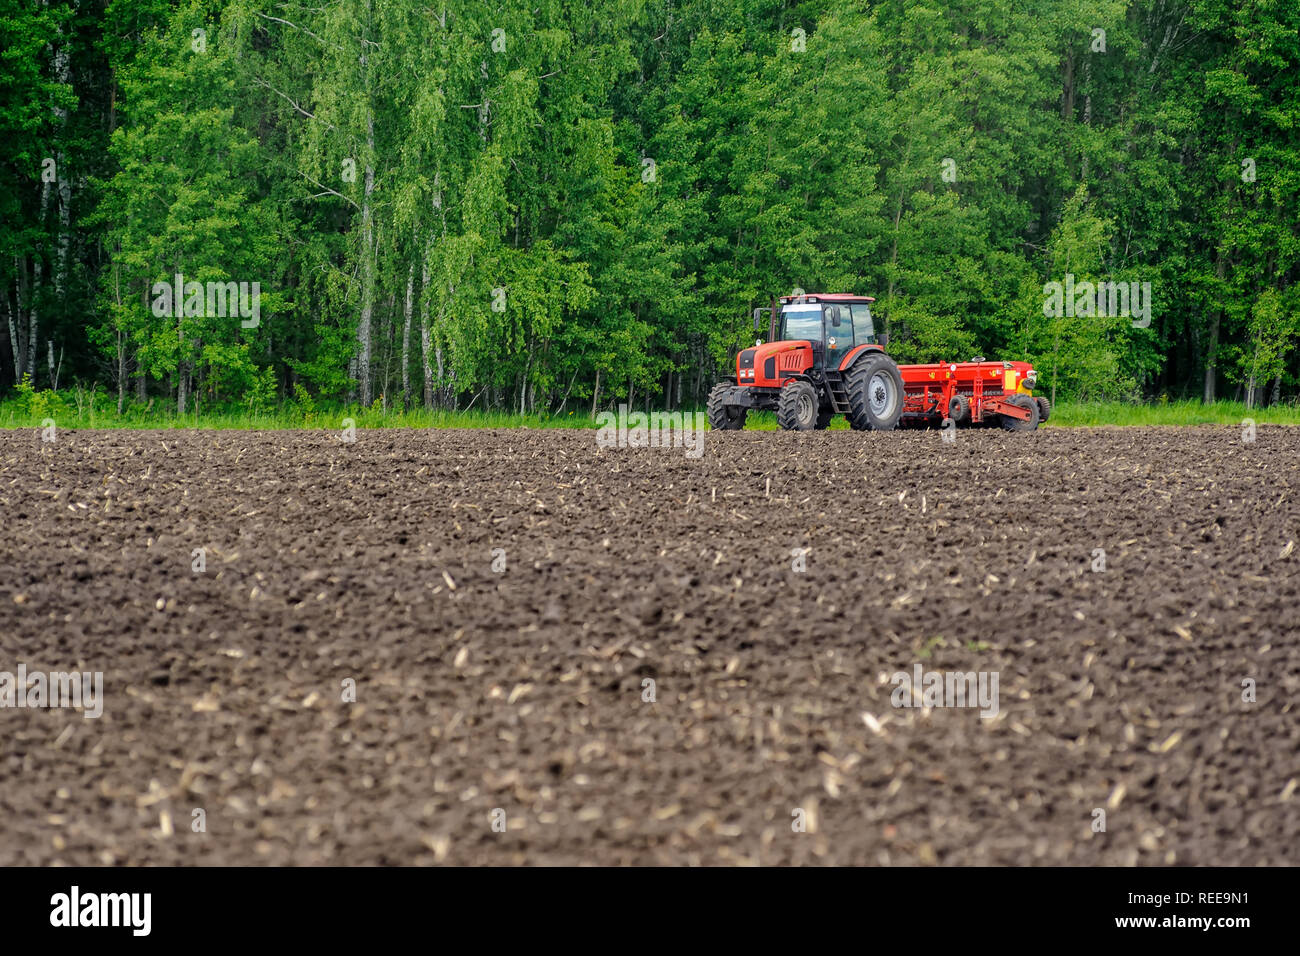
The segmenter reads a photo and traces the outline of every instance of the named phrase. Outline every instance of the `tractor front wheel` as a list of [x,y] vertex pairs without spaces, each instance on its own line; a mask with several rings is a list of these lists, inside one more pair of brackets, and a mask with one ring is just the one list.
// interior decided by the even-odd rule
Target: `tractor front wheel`
[[903,402],[903,380],[897,365],[884,353],[863,355],[847,373],[846,381],[850,410],[848,418],[853,430],[891,430],[896,427],[902,414]]
[[793,380],[783,386],[779,395],[777,413],[777,421],[782,429],[806,431],[814,429],[817,425],[819,406],[818,396],[812,385],[805,381]]
[[715,385],[708,396],[706,406],[710,428],[714,430],[742,430],[747,417],[747,408],[727,405],[725,401],[733,387],[724,382]]

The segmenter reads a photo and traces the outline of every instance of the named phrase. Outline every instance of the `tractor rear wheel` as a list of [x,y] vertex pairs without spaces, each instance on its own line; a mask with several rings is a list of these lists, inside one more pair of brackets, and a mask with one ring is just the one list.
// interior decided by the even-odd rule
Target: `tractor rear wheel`
[[1029,395],[1017,394],[1006,400],[1008,404],[1013,404],[1024,409],[1030,413],[1030,417],[1026,420],[1022,420],[1003,415],[1001,419],[1001,426],[1004,430],[1016,432],[1034,431],[1038,426],[1040,419],[1040,411],[1037,402]]
[[708,395],[706,406],[710,428],[714,430],[742,430],[747,417],[747,409],[739,406],[731,406],[724,403],[732,387],[725,382],[715,385]]
[[848,418],[853,430],[893,430],[897,425],[903,409],[903,380],[897,366],[886,354],[876,353],[862,356],[847,374],[846,381],[850,410]]
[[793,380],[783,386],[779,395],[777,413],[778,423],[782,429],[806,431],[815,428],[818,420],[819,402],[815,389],[807,381]]

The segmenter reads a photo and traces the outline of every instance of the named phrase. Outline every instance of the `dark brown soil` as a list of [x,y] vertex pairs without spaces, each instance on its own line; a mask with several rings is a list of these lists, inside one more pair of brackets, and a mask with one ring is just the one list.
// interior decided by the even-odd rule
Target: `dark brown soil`
[[[1234,428],[968,431],[949,446],[932,433],[709,433],[702,459],[665,449],[597,449],[594,431],[359,431],[354,445],[329,432],[61,432],[53,445],[26,431],[0,434],[0,669],[103,671],[105,714],[93,721],[72,710],[0,709],[0,864],[834,863],[845,864],[1294,864],[1300,843],[1300,585],[1300,430],[1263,427],[1248,445]],[[997,672],[1001,713],[991,720],[968,708],[896,709],[889,674],[925,670]],[[794,548],[809,548],[806,573],[792,571]],[[206,573],[191,570],[197,548],[206,549]],[[205,811],[206,832],[192,832],[194,809]],[[1106,832],[1093,832],[1094,810],[1106,810]],[[505,572],[493,571],[493,549],[505,549]],[[1256,702],[1243,701],[1243,680],[1255,681]]]

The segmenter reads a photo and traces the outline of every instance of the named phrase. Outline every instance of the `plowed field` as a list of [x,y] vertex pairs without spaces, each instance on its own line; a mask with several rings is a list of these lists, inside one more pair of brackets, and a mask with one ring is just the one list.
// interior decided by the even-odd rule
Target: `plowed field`
[[[1235,428],[970,431],[945,444],[936,432],[711,433],[697,460],[680,450],[602,448],[587,431],[360,431],[352,444],[329,432],[61,432],[52,444],[31,431],[0,433],[0,672],[102,672],[102,717],[41,706],[0,709],[0,864],[414,864],[449,863],[1294,864],[1300,843],[1300,430],[1262,427],[1251,443]],[[922,672],[997,678],[997,710],[909,698],[893,674]]]

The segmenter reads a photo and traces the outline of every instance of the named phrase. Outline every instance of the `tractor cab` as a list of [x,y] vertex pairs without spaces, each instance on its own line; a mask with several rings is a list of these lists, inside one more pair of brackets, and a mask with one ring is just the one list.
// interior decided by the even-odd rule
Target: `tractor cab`
[[838,366],[836,359],[846,356],[855,346],[867,344],[882,346],[886,344],[883,336],[877,337],[869,305],[876,300],[871,297],[836,294],[782,296],[772,309],[754,309],[755,332],[763,331],[763,312],[773,315],[768,324],[769,337],[774,342],[807,341],[817,354],[820,365]]
[[841,360],[858,344],[876,344],[868,300],[856,303],[846,302],[792,301],[782,305],[774,339],[781,342],[798,341],[809,341],[816,367],[838,368]]

